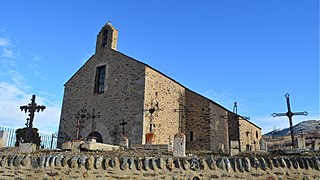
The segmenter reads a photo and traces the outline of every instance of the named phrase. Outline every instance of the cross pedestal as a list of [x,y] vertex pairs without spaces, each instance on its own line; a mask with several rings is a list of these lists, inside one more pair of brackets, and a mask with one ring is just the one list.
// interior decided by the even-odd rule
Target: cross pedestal
[[178,157],[185,157],[185,150],[186,142],[186,138],[184,134],[180,132],[181,133],[177,133],[174,137],[173,150],[173,156]]

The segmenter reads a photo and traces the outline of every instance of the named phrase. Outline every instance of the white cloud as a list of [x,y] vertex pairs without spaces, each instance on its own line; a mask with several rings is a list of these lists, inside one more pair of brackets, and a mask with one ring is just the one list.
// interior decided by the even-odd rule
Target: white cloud
[[1,56],[5,58],[15,59],[16,57],[16,56],[13,51],[13,49],[6,48],[2,48],[2,51]]
[[0,37],[0,47],[1,49],[0,53],[1,57],[5,58],[14,59],[18,56],[17,55],[14,50],[13,47],[14,47],[9,38],[5,37]]
[[0,46],[3,47],[9,47],[10,45],[10,43],[8,39],[1,37],[0,38]]
[[[29,104],[31,100],[32,94],[26,92],[13,84],[9,84],[5,82],[0,82],[0,118],[1,116],[0,126],[3,126],[11,128],[19,128],[24,127],[26,122],[26,118],[28,117],[27,113],[21,112],[20,110],[20,106]],[[53,132],[57,131],[57,127],[59,122],[60,112],[60,105],[56,104],[49,103],[49,102],[45,96],[36,96],[36,103],[39,105],[45,105],[47,108],[42,112],[36,113],[34,121],[34,126],[38,128],[40,132],[44,133],[45,132]]]
[[[31,102],[32,93],[29,93],[33,91],[27,80],[17,69],[17,59],[21,58],[18,51],[15,50],[15,46],[11,43],[10,39],[5,35],[4,36],[4,31],[0,31],[0,54],[2,65],[7,72],[1,72],[0,91],[0,126],[12,128],[20,128],[25,127],[26,119],[28,116],[28,114],[20,111],[20,106],[25,105]],[[40,133],[47,133],[56,132],[59,121],[60,115],[60,105],[53,103],[48,100],[53,98],[46,93],[38,93],[36,99],[36,103],[40,105],[45,105],[47,108],[42,112],[36,113],[34,121],[34,127],[38,128]],[[41,62],[41,56],[33,54],[29,59],[31,58],[31,63],[35,64]],[[39,76],[44,77],[36,69],[32,69],[35,74]]]

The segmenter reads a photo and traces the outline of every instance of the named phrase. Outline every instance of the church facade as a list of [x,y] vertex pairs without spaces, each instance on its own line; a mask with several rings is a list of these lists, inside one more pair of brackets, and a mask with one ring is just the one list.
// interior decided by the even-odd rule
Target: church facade
[[97,37],[95,54],[69,79],[65,85],[59,129],[59,136],[66,139],[59,138],[58,147],[67,139],[74,139],[78,138],[87,139],[93,136],[97,138],[98,142],[117,145],[123,133],[129,140],[131,146],[145,144],[148,140],[146,134],[152,131],[155,136],[153,144],[168,144],[179,131],[186,135],[186,150],[204,150],[217,151],[222,149],[228,153],[230,146],[230,141],[237,141],[240,150],[252,145],[256,147],[247,150],[257,150],[258,146],[253,142],[258,142],[261,138],[261,129],[257,126],[237,115],[215,102],[187,88],[169,77],[146,64],[117,51],[118,31],[108,22],[101,30]]

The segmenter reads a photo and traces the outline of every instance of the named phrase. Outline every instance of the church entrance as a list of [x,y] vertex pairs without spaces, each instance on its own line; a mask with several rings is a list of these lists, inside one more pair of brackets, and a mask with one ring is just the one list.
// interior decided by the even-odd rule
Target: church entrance
[[99,132],[93,131],[95,132],[92,132],[88,135],[87,140],[88,140],[94,137],[96,140],[96,142],[101,143],[103,143],[103,140],[101,134]]

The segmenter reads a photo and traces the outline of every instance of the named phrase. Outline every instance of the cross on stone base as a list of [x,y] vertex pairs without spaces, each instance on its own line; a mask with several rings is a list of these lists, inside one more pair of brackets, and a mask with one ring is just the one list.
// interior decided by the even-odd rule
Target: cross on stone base
[[41,105],[37,105],[37,103],[35,103],[36,95],[32,95],[31,103],[28,103],[30,104],[24,106],[20,106],[20,110],[25,112],[25,113],[29,112],[26,125],[28,128],[28,134],[25,140],[25,142],[33,142],[32,134],[33,122],[35,114],[35,112],[39,112],[44,110],[45,108],[46,110],[46,106]]

